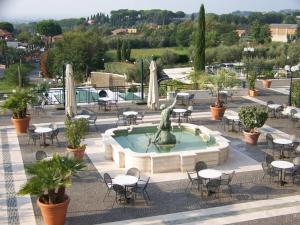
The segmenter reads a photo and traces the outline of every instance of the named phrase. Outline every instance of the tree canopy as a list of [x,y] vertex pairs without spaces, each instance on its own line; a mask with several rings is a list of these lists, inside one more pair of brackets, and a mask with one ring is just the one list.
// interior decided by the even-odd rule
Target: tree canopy
[[51,37],[62,33],[62,31],[61,27],[58,23],[53,20],[44,20],[37,23],[36,28],[38,32],[39,33],[46,36],[50,36]]
[[14,31],[14,27],[11,23],[7,22],[0,22],[0,29],[2,29],[12,33]]

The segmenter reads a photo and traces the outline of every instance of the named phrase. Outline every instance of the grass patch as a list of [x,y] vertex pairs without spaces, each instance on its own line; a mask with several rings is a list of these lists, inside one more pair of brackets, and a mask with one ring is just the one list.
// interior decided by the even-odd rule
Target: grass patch
[[[135,58],[136,59],[154,56],[160,56],[166,51],[170,51],[174,52],[178,54],[188,54],[188,49],[186,48],[181,48],[172,47],[168,48],[154,48],[136,49],[132,49],[131,52],[131,58]],[[113,59],[116,60],[116,50],[110,50],[106,52],[106,54],[109,59]]]

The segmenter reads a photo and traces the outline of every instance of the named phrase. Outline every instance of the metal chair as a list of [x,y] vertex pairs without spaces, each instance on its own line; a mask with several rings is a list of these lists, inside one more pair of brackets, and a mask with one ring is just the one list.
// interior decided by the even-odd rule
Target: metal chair
[[203,181],[197,174],[197,177],[192,177],[192,174],[195,174],[195,172],[192,172],[186,171],[188,176],[188,180],[189,180],[188,184],[185,190],[186,193],[187,191],[188,187],[189,189],[190,184],[192,189],[193,185],[197,184],[198,191],[200,191],[201,188],[201,192],[202,194],[202,189]]
[[235,171],[233,171],[233,172],[229,174],[223,173],[221,179],[221,186],[225,186],[228,187],[229,193],[232,194],[232,188],[231,183],[233,178],[235,174]]
[[269,165],[265,162],[263,162],[262,165],[263,173],[262,180],[266,177],[264,176],[269,176],[269,182],[272,182],[270,181],[277,177],[278,179],[279,177],[279,171],[275,169]]
[[128,169],[128,171],[126,173],[126,175],[128,175],[136,177],[139,179],[140,177],[140,170],[136,168],[132,168]]
[[56,124],[50,124],[49,127],[52,128],[52,131],[48,133],[45,134],[46,139],[47,139],[51,140],[52,146],[54,142],[54,140],[55,138],[58,144],[59,142],[58,137],[59,129],[58,129]]
[[136,117],[136,122],[141,121],[142,124],[143,122],[143,120],[145,115],[145,111],[141,112],[140,111]]
[[191,110],[187,110],[187,111],[183,113],[182,119],[187,123],[192,121],[191,118],[192,111]]
[[122,125],[126,126],[124,125],[127,125],[127,121],[125,117],[124,116],[122,111],[117,111],[117,117],[116,126]]
[[[126,200],[127,193],[126,189],[122,186],[117,184],[113,184],[112,187],[112,188],[115,192],[116,196],[115,194],[115,201],[113,203],[112,208],[114,207],[115,203],[119,204],[117,203],[124,201],[124,203],[126,203],[127,199]],[[124,205],[125,208],[125,204]]]
[[206,163],[202,161],[197,161],[199,162],[196,162],[194,169],[197,173],[197,175],[199,171],[205,169],[207,169],[207,164]]
[[97,132],[98,130],[96,123],[97,117],[97,116],[98,115],[94,114],[89,116],[91,117],[88,119],[89,125],[94,125],[94,126]]
[[30,144],[30,140],[32,140],[34,144],[35,146],[36,144],[36,142],[37,140],[41,142],[41,135],[37,133],[34,132],[35,128],[36,127],[30,127],[27,129],[28,137],[28,144]]
[[208,197],[209,196],[213,194],[215,194],[215,196],[216,198],[218,194],[219,195],[220,188],[221,184],[221,180],[219,179],[213,179],[209,181],[208,181],[206,185]]
[[103,203],[104,201],[105,200],[107,196],[109,196],[110,193],[113,187],[113,181],[111,177],[108,173],[104,173],[103,178],[104,178],[104,182],[107,188],[107,191],[103,199]]
[[265,163],[266,161],[267,165],[269,165],[274,161],[274,157],[271,155],[267,154],[265,158]]
[[134,195],[134,199],[136,199],[137,194],[138,195],[142,196],[148,206],[148,199],[150,202],[150,198],[149,195],[147,191],[147,189],[150,179],[150,177],[149,177],[145,180],[139,180],[138,184],[134,187],[131,190]]
[[233,121],[228,119],[227,117],[223,117],[222,122],[224,130],[225,132],[226,130],[226,126],[227,128],[228,131],[229,129],[230,128],[228,127],[233,126]]
[[188,98],[188,102],[189,106],[192,102],[193,105],[194,103],[195,94],[190,94]]
[[46,152],[42,151],[37,151],[35,155],[36,160],[39,161],[45,159],[43,158],[47,158],[47,156]]

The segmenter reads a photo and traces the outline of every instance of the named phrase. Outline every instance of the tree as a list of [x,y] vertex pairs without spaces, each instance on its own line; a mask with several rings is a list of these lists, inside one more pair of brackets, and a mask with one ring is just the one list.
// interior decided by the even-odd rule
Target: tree
[[0,40],[0,63],[3,62],[1,63],[5,62],[6,64],[6,58],[5,60],[6,53],[7,45],[5,40]]
[[122,41],[121,52],[121,60],[124,61],[126,60],[126,55],[127,45],[125,41]]
[[203,3],[200,8],[198,19],[196,38],[195,42],[196,42],[195,50],[194,63],[194,68],[196,72],[205,70],[205,11]]
[[120,61],[121,61],[122,57],[121,59],[121,51],[122,43],[120,39],[118,39],[117,42],[117,60]]
[[74,77],[76,81],[83,81],[86,71],[87,65],[90,70],[95,70],[103,68],[103,64],[104,54],[106,50],[105,46],[103,43],[101,35],[97,32],[93,31],[91,32],[73,31],[64,33],[64,37],[62,40],[55,42],[54,47],[49,50],[47,61],[47,68],[50,75],[54,75],[61,74],[63,64],[68,62],[73,64]]
[[296,39],[300,39],[300,24],[298,24],[296,32]]
[[51,44],[51,40],[53,36],[61,34],[62,32],[61,26],[53,20],[42,20],[44,21],[40,21],[36,26],[37,32],[48,37],[50,37],[50,43],[47,42],[47,45]]
[[31,38],[31,34],[30,33],[26,31],[23,31],[17,35],[17,37],[18,41],[23,42],[24,42],[28,43]]
[[6,30],[7,31],[11,33],[14,31],[14,28],[12,24],[7,22],[0,22],[0,29]]
[[251,36],[254,38],[257,43],[262,44],[267,43],[271,41],[271,32],[268,25],[263,25],[257,21],[256,21],[251,25],[250,32]]

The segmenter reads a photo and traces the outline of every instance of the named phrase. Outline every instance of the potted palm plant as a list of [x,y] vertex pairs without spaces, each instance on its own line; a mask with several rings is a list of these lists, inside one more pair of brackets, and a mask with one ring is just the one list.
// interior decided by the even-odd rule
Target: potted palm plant
[[256,145],[260,134],[260,132],[256,129],[262,127],[265,123],[268,117],[268,112],[266,107],[264,106],[257,106],[253,105],[251,106],[242,106],[239,110],[239,117],[244,129],[243,133],[244,133],[245,142],[248,144]]
[[39,161],[34,164],[26,166],[26,171],[30,178],[24,186],[19,190],[18,194],[23,195],[29,194],[38,197],[37,203],[41,211],[44,222],[47,225],[63,225],[65,221],[67,210],[70,200],[69,196],[65,194],[65,188],[71,186],[71,178],[78,175],[78,172],[82,171],[85,167],[84,163],[68,157],[66,156],[61,156],[57,154],[54,154],[53,158],[48,160],[43,160]]
[[209,76],[207,81],[204,82],[208,83],[207,82],[211,84],[213,89],[215,89],[216,95],[216,99],[215,103],[212,104],[210,108],[211,110],[211,116],[212,120],[220,120],[223,118],[226,108],[223,101],[221,99],[220,92],[225,88],[231,88],[240,84],[240,81],[236,78],[236,74],[228,71],[224,69],[218,72],[217,75]]
[[256,74],[254,71],[252,72],[248,75],[247,81],[248,83],[248,95],[252,97],[254,97],[258,95],[258,90],[255,89],[256,75]]
[[82,160],[85,152],[86,145],[82,145],[81,143],[84,139],[86,135],[88,128],[88,121],[85,119],[79,119],[73,120],[69,118],[68,117],[65,121],[65,125],[66,129],[65,133],[66,135],[68,145],[67,148],[68,151],[73,153],[75,159],[80,160]]
[[2,106],[3,109],[10,110],[12,111],[12,117],[11,119],[17,133],[26,133],[30,121],[30,117],[27,113],[27,104],[29,104],[33,102],[35,98],[34,94],[31,92],[24,90],[20,89],[11,94],[5,101]]

